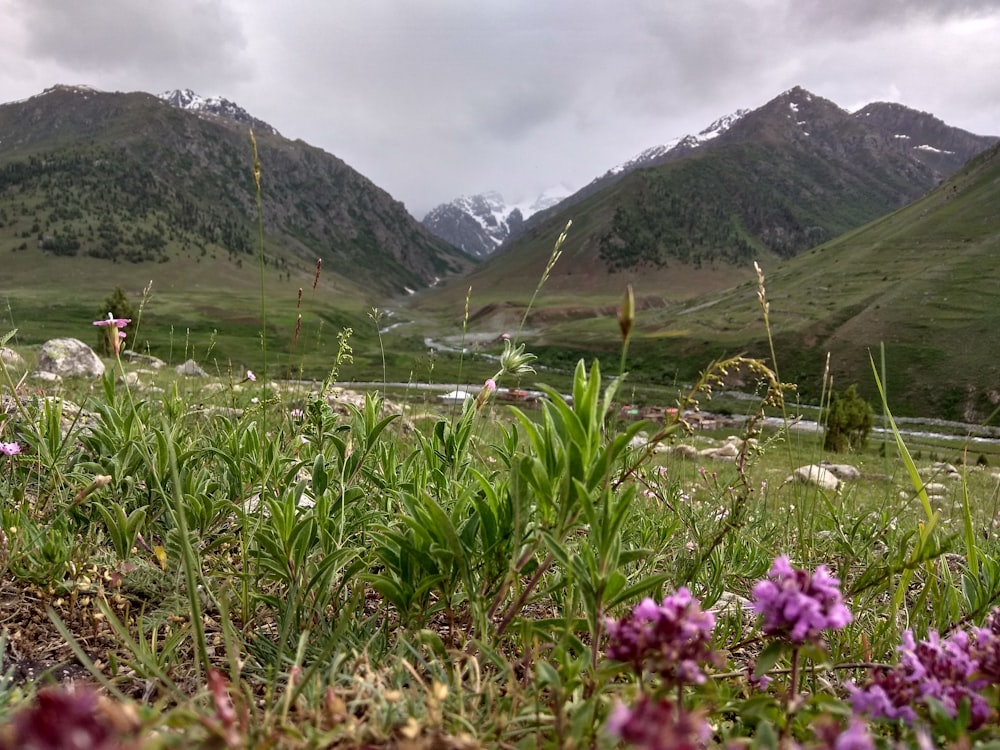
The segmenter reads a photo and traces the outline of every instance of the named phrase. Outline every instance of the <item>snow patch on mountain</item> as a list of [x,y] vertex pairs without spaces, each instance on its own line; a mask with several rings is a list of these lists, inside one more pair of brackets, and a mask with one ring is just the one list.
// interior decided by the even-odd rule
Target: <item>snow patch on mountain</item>
[[223,97],[203,97],[189,89],[177,89],[161,93],[158,98],[177,108],[187,110],[203,116],[219,117],[251,126],[254,130],[280,136],[279,131],[269,124],[253,116],[243,108],[234,102]]
[[735,112],[719,118],[695,135],[686,135],[675,138],[666,143],[648,148],[626,162],[610,169],[606,174],[595,181],[611,176],[626,173],[645,166],[665,160],[671,157],[689,153],[703,144],[716,138],[749,113],[750,109],[740,109]]
[[421,221],[432,233],[468,253],[482,258],[492,253],[514,234],[518,233],[525,220],[532,215],[556,204],[573,192],[563,184],[544,191],[537,197],[508,205],[502,195],[495,191],[469,196],[463,196],[433,209]]

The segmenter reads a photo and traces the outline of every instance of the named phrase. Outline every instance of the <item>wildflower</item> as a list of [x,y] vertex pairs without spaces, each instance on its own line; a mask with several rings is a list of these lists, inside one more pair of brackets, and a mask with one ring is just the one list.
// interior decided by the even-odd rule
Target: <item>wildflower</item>
[[618,313],[618,320],[621,334],[624,342],[628,342],[635,319],[635,302],[633,288],[631,284],[627,285],[622,305]]
[[756,663],[755,661],[748,664],[747,675],[747,680],[750,686],[756,690],[762,691],[766,691],[773,679],[765,673],[759,676],[755,675],[756,669]]
[[674,594],[665,598],[659,606],[652,598],[646,598],[635,607],[633,611],[618,621],[610,620],[606,623],[609,640],[606,653],[608,658],[630,663],[638,674],[642,674],[647,668],[658,674],[669,684],[703,683],[707,680],[701,666],[718,663],[719,656],[710,647],[715,621],[712,613],[702,611],[699,602],[693,598],[687,588],[682,587]]
[[635,746],[647,750],[692,750],[705,747],[711,738],[713,731],[700,712],[687,712],[680,710],[668,700],[655,700],[643,693],[632,708],[617,703],[605,727],[610,733]]
[[11,748],[36,748],[40,750],[53,750],[72,747],[112,750],[121,746],[116,740],[115,731],[102,714],[97,693],[82,689],[71,691],[55,688],[45,688],[39,692],[31,706],[19,712],[14,718],[11,725],[0,739],[0,750]]
[[971,642],[966,631],[956,631],[943,640],[936,631],[930,631],[926,639],[916,643],[912,631],[903,632],[899,663],[894,668],[877,670],[868,684],[864,688],[848,685],[854,711],[878,718],[901,719],[912,724],[917,718],[912,706],[926,704],[929,699],[936,701],[953,717],[957,715],[959,705],[967,699],[970,713],[970,728],[976,729],[990,717],[990,706],[979,691],[989,684],[990,680],[980,674],[981,668],[976,656],[977,643]]
[[814,725],[814,730],[821,743],[815,747],[825,750],[875,750],[875,743],[868,730],[867,724],[861,718],[853,717],[845,730],[837,721],[828,718],[817,721]]
[[255,405],[259,404],[259,398],[257,397],[252,397],[250,401],[252,403],[251,404]]
[[289,416],[294,420],[302,419],[304,416],[304,411],[300,408],[294,408],[289,411]]
[[18,454],[22,451],[20,445],[16,442],[0,442],[0,453],[9,456],[13,456]]
[[530,366],[531,362],[537,359],[536,355],[524,352],[525,344],[514,345],[511,339],[504,339],[504,349],[500,356],[501,373],[505,373],[513,375],[521,375],[535,372],[534,368]]
[[812,573],[792,568],[786,555],[775,558],[767,579],[758,582],[754,588],[754,611],[763,616],[763,632],[786,638],[794,644],[799,645],[809,642],[818,643],[820,639],[820,632],[825,629],[841,629],[853,619],[849,609],[842,602],[838,579],[830,575],[826,566],[821,565]]
[[131,323],[131,319],[125,318],[116,318],[109,311],[107,319],[93,321],[93,325],[107,328],[107,341],[109,349],[115,356],[119,355],[123,341],[126,337],[126,332],[121,329]]
[[251,382],[256,382],[257,379],[255,374],[251,369],[246,369],[245,379]]

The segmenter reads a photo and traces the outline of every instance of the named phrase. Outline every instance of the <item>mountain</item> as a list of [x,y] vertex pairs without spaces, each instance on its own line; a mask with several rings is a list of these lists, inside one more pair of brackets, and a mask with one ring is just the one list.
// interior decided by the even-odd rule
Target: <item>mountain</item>
[[186,91],[171,92],[165,100],[146,93],[109,93],[78,86],[55,86],[25,101],[0,105],[0,252],[9,247],[38,258],[39,273],[44,273],[44,256],[77,256],[135,263],[186,263],[188,259],[222,255],[235,270],[256,259],[258,202],[248,125],[254,126],[261,170],[260,189],[267,265],[283,270],[311,268],[320,258],[328,272],[377,296],[402,293],[435,283],[438,278],[465,271],[474,261],[424,230],[397,200],[333,155],[305,143],[284,138],[276,130],[226,99],[202,99]]
[[279,131],[271,125],[253,116],[237,104],[223,97],[212,97],[204,98],[189,89],[175,89],[158,95],[160,99],[177,108],[187,110],[205,117],[218,117],[251,127],[257,133],[267,133],[273,135],[280,135]]
[[566,197],[569,191],[561,186],[545,191],[532,201],[511,206],[507,205],[502,195],[494,191],[470,196],[464,196],[433,208],[422,220],[423,225],[436,236],[474,256],[485,257],[493,253],[505,242],[520,235],[523,222],[535,213],[550,208]]
[[752,111],[739,113],[706,130],[701,139],[684,139],[605,176],[604,184],[593,183],[561,203],[526,222],[523,235],[477,269],[468,281],[479,288],[503,289],[511,302],[528,296],[543,272],[556,238],[571,218],[574,223],[561,259],[546,281],[549,291],[567,293],[584,286],[590,294],[616,294],[630,281],[639,293],[662,299],[678,299],[721,289],[738,278],[749,278],[751,261],[788,258],[897,209],[928,192],[959,165],[997,141],[996,137],[975,135],[944,125],[928,114],[896,106],[891,109],[877,105],[853,115],[832,102],[796,86]]
[[430,232],[466,252],[477,257],[484,257],[495,251],[513,231],[519,229],[524,217],[519,209],[508,207],[499,193],[490,192],[471,196],[465,196],[435,207],[423,218],[422,223]]
[[[995,354],[1000,348],[1000,217],[1000,147],[999,143],[973,159],[934,190],[909,205],[784,262],[764,264],[770,327],[782,380],[797,383],[806,400],[820,398],[828,354],[833,387],[840,391],[855,382],[866,397],[878,402],[870,356],[880,365],[880,347],[884,344],[886,385],[890,407],[897,413],[975,422],[987,419],[1000,406],[1000,365]],[[685,370],[679,377],[689,377],[718,353],[744,351],[769,359],[770,348],[753,279],[722,292],[640,315],[637,326],[643,333],[632,347],[645,362]],[[572,329],[552,333],[571,340]]]

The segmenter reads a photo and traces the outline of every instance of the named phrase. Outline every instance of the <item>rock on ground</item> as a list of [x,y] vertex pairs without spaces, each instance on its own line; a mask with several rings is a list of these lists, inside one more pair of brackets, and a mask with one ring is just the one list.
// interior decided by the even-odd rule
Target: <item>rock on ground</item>
[[193,359],[189,359],[184,364],[176,366],[176,372],[180,375],[188,377],[203,377],[207,376],[206,371],[197,364]]
[[825,490],[835,491],[839,488],[840,482],[836,475],[819,465],[812,464],[796,468],[793,473],[784,481],[811,484],[819,487]]
[[63,377],[77,377],[96,378],[103,375],[105,368],[104,363],[89,346],[74,338],[57,338],[45,342],[39,350],[38,359],[38,371],[51,373]]
[[23,369],[26,364],[22,356],[16,351],[7,347],[0,347],[0,358],[7,367],[18,369]]

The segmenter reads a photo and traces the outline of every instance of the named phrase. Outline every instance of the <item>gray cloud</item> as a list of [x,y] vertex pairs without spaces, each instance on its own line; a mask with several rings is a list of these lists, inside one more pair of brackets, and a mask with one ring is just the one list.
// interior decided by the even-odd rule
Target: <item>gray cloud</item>
[[631,0],[626,4],[595,0],[379,0],[372,2],[181,0],[154,4],[120,0],[68,5],[55,0],[0,0],[9,43],[0,50],[0,102],[26,96],[58,81],[90,83],[100,88],[157,90],[186,86],[205,94],[225,94],[292,137],[300,137],[339,156],[407,204],[416,215],[459,194],[497,188],[511,200],[522,200],[559,181],[578,187],[645,148],[702,128],[716,117],[742,107],[756,107],[797,84],[850,109],[883,98],[933,112],[945,121],[978,132],[1000,132],[1000,44],[1000,0],[698,0]]
[[25,53],[32,58],[48,61],[80,75],[112,76],[124,81],[158,81],[209,76],[226,83],[252,76],[250,61],[245,56],[246,43],[238,14],[222,0],[176,0],[148,3],[125,0],[103,0],[99,2],[67,3],[56,0],[14,0],[14,12],[21,18]]

